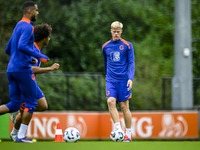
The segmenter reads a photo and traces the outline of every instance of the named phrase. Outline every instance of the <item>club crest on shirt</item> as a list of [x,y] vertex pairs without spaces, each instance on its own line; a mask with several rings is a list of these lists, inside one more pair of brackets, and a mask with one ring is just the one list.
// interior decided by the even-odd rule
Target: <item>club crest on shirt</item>
[[33,73],[31,76],[32,80],[35,80],[35,75]]
[[124,48],[124,45],[120,45],[119,48],[121,50],[125,49]]
[[106,94],[106,96],[109,96],[110,95],[110,91],[107,91]]

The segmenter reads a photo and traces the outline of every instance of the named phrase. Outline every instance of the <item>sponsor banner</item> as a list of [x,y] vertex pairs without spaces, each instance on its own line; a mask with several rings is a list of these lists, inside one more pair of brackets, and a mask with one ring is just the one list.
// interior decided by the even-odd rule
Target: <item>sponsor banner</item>
[[[113,129],[113,123],[109,114],[110,113],[90,112],[47,112],[43,113],[34,113],[32,119],[28,128],[26,136],[29,138],[46,139],[55,139],[55,134],[57,123],[61,123],[62,132],[69,127],[74,127],[79,130],[81,135],[81,139],[110,139],[110,134]],[[185,139],[194,138],[198,138],[198,111],[182,111],[176,112],[132,112],[132,127],[131,125],[132,137],[134,139],[156,139],[154,138],[163,139],[167,139],[174,138],[178,139],[187,138]],[[120,114],[120,120],[122,128],[125,132],[125,126],[122,112]],[[10,133],[13,127],[10,121]]]

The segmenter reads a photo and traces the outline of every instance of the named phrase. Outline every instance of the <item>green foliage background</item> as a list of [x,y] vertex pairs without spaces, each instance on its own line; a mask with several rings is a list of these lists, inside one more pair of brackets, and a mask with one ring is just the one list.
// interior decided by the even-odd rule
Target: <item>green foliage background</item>
[[[56,62],[60,63],[61,67],[59,71],[52,72],[51,74],[66,72],[101,72],[104,76],[103,58],[102,56],[101,45],[111,39],[110,28],[110,24],[117,20],[123,23],[124,27],[122,37],[132,43],[134,47],[136,72],[132,91],[133,97],[130,103],[131,110],[140,109],[162,109],[162,104],[161,100],[162,94],[162,77],[166,75],[173,76],[173,58],[174,49],[173,45],[174,25],[174,1],[170,0],[109,0],[111,1],[103,0],[96,1],[92,0],[58,0],[54,1],[44,0],[34,0],[38,4],[39,12],[38,18],[34,25],[42,23],[47,23],[51,25],[53,29],[51,39],[48,46],[44,47],[43,52],[51,58],[51,61],[41,66],[48,66]],[[0,2],[0,70],[6,70],[7,65],[9,58],[4,52],[7,43],[17,22],[21,19],[22,15],[21,6],[26,1],[10,0]],[[70,109],[81,110],[97,110],[98,98],[94,93],[97,93],[96,79],[89,79],[87,83],[85,77],[72,77],[69,82],[70,88]],[[66,95],[66,76],[44,75],[37,75],[37,81],[47,98],[49,105],[49,109],[54,110],[63,110],[67,108]],[[192,11],[193,65],[193,75],[198,76],[200,72],[199,61],[200,54],[199,50],[200,29],[199,25],[200,19],[200,2],[197,0],[191,0],[192,4]],[[0,104],[9,101],[6,75],[2,76],[0,86],[0,100]],[[103,77],[101,84],[101,108],[106,110],[105,89],[105,82]]]

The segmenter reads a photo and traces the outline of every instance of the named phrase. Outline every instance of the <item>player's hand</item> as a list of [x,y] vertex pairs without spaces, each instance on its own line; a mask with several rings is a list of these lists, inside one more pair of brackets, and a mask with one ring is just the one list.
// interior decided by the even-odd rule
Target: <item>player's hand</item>
[[127,84],[128,90],[127,88],[128,91],[131,90],[133,81],[129,79],[127,83]]
[[60,65],[58,63],[54,63],[51,67],[53,72],[53,70],[55,70],[59,69]]
[[32,61],[28,61],[30,62],[28,63],[35,64],[39,61],[35,58],[32,58]]

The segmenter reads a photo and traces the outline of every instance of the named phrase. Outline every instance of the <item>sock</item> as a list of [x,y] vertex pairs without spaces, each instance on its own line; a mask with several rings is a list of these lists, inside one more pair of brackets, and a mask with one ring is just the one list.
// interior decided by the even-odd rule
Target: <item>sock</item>
[[25,136],[26,131],[28,127],[28,125],[22,124],[21,123],[18,134],[18,138],[24,138]]
[[13,129],[11,133],[13,134],[17,134],[18,132],[18,131],[14,126]]
[[131,140],[131,128],[126,128],[126,134]]
[[116,122],[118,123],[114,123],[114,129],[121,129],[120,122]]

